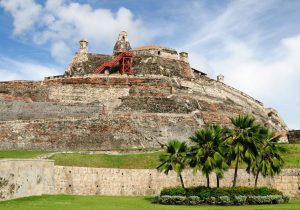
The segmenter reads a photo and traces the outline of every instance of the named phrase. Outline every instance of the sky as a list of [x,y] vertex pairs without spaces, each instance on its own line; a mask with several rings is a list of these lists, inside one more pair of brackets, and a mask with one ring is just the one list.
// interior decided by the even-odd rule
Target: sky
[[126,30],[132,47],[137,47],[142,45],[153,44],[169,47],[188,52],[191,65],[215,79],[218,74],[225,75],[225,83],[242,91],[263,102],[266,107],[276,108],[290,129],[300,129],[300,0],[163,0],[79,0],[0,0],[0,81],[17,80],[40,80],[47,76],[63,74],[73,55],[79,48],[78,41],[83,38],[89,40],[89,52],[111,54],[113,46],[120,31]]

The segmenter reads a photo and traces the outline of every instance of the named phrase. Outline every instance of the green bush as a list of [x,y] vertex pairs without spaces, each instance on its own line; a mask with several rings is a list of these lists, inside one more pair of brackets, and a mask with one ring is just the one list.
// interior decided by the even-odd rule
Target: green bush
[[215,205],[217,201],[218,200],[214,197],[208,197],[210,198],[206,198],[205,200],[207,204],[211,205]]
[[232,199],[228,196],[219,196],[221,197],[217,197],[216,202],[217,205],[232,205],[233,203]]
[[210,197],[203,199],[197,196],[191,196],[187,197],[183,196],[176,196],[162,195],[164,196],[159,196],[154,198],[153,202],[168,205],[198,205],[206,203],[206,204],[213,205],[244,205],[248,204],[252,205],[269,204],[277,204],[286,203],[290,200],[288,196],[277,195],[259,196],[234,196],[232,197],[228,196]]
[[196,205],[203,204],[205,201],[199,197],[197,196],[190,196],[188,197],[187,198],[187,204],[192,205]]
[[247,204],[247,196],[234,196],[233,195],[232,200],[235,206],[236,205],[243,205]]
[[198,186],[200,187],[195,187],[187,188],[186,190],[181,187],[168,188],[164,189],[161,191],[161,195],[170,195],[175,196],[173,195],[182,196],[197,196],[203,199],[211,197],[230,196],[228,197],[239,196],[257,196],[278,195],[282,195],[282,192],[278,191],[278,190],[266,187],[255,188],[249,187],[232,187],[214,188],[210,188],[202,186]]
[[273,195],[282,195],[284,194],[280,191],[276,189],[265,187],[259,187],[261,188],[257,188],[258,192],[258,195],[262,196]]
[[180,186],[176,187],[168,188],[165,188],[163,189],[160,194],[161,196],[165,195],[176,196],[184,196],[185,194],[185,189],[184,189]]
[[248,196],[247,199],[247,203],[250,204],[279,204],[284,203],[284,200],[282,195],[269,195],[267,196]]
[[284,203],[288,203],[290,199],[290,197],[288,196],[282,196],[283,201]]
[[186,195],[189,196],[197,196],[203,199],[207,198],[212,197],[214,196],[213,192],[213,188],[203,187],[205,186],[198,186],[200,187],[196,187],[188,188],[186,190]]
[[187,198],[184,196],[176,196],[162,195],[164,196],[160,196],[160,199],[159,197],[158,201],[160,204],[171,205],[183,205],[187,203]]

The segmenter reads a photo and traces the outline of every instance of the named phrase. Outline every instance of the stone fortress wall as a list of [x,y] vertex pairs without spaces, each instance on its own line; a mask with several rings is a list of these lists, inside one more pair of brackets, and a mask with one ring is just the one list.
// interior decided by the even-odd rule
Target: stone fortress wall
[[160,143],[164,143],[173,138],[186,139],[194,133],[197,128],[210,123],[219,123],[223,125],[230,125],[229,118],[242,113],[250,113],[260,122],[266,124],[279,131],[286,130],[285,125],[281,123],[280,118],[274,115],[259,102],[221,83],[206,77],[191,81],[179,77],[153,76],[128,76],[112,75],[108,76],[97,75],[81,77],[66,77],[34,82],[26,81],[0,82],[0,148],[7,149],[11,148],[28,149],[53,149],[57,150],[76,149],[89,149],[127,147],[131,148],[142,147],[159,147]]
[[[52,149],[59,150],[80,149],[117,148],[158,147],[173,138],[185,140],[194,133],[196,129],[211,123],[217,123],[230,126],[230,118],[242,114],[251,114],[260,122],[281,133],[285,133],[288,129],[283,121],[275,110],[264,107],[262,103],[236,89],[224,84],[223,76],[214,81],[198,71],[202,76],[195,78],[193,70],[188,61],[188,54],[184,52],[178,54],[176,50],[157,46],[148,46],[132,49],[128,40],[126,32],[121,32],[115,45],[113,55],[92,54],[88,52],[88,44],[86,40],[80,40],[80,51],[76,53],[63,76],[50,77],[42,81],[20,81],[0,82],[0,148],[7,149]],[[105,62],[109,61],[119,53],[124,51],[131,51],[136,54],[133,58],[133,75],[121,75],[116,73],[118,69],[112,68],[109,75],[101,74],[94,74],[96,68]]]
[[[179,186],[180,181],[175,173],[171,171],[168,176],[153,169],[121,169],[99,168],[76,167],[62,166],[54,166],[54,162],[49,160],[34,160],[24,159],[20,160],[2,159],[0,162],[0,200],[4,200],[35,195],[50,194],[94,195],[155,195],[159,194],[160,190],[166,187]],[[294,198],[300,198],[300,169],[284,169],[281,174],[272,178],[271,177],[265,178],[259,177],[259,186],[271,186]],[[195,176],[191,170],[185,170],[183,174],[184,181],[186,186],[197,186],[206,184],[206,179],[198,172]],[[254,178],[243,170],[239,170],[238,175],[238,186],[253,186]],[[225,173],[224,179],[221,180],[221,186],[231,186],[234,170],[232,169]],[[216,186],[215,176],[212,174],[210,178],[212,186]]]

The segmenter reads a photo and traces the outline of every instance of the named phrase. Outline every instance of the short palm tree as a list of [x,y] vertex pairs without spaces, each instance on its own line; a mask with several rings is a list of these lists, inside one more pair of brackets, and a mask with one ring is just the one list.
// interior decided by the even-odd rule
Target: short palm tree
[[206,128],[199,129],[195,132],[194,136],[190,137],[190,139],[195,145],[191,147],[191,154],[192,158],[191,159],[190,164],[194,169],[195,172],[200,170],[207,179],[207,187],[211,186],[210,185],[209,175],[214,171],[215,171],[217,179],[217,187],[219,187],[219,180],[223,177],[224,171],[228,169],[228,166],[223,156],[221,146],[222,148],[222,142],[224,134],[223,128],[218,125],[210,125]]
[[182,176],[182,172],[186,166],[187,162],[186,156],[188,148],[185,142],[182,142],[178,140],[172,140],[167,143],[165,153],[161,154],[159,160],[162,163],[157,167],[157,171],[158,170],[165,173],[167,175],[169,171],[174,170],[177,174],[179,176],[182,187],[185,188]]
[[234,118],[231,118],[231,122],[236,127],[231,131],[231,135],[226,139],[225,143],[231,146],[230,154],[231,160],[235,160],[235,168],[233,182],[233,187],[237,186],[236,185],[239,165],[242,161],[250,164],[255,158],[258,154],[258,150],[259,144],[256,137],[254,139],[254,135],[257,131],[259,127],[255,123],[255,119],[248,115],[240,115]]
[[248,172],[250,169],[255,176],[255,187],[257,187],[257,183],[260,172],[263,176],[264,177],[269,176],[273,176],[280,173],[283,166],[284,162],[280,155],[280,153],[285,151],[285,149],[278,144],[279,138],[281,138],[272,131],[266,128],[263,128],[260,136],[261,140],[261,146],[259,154],[249,167],[247,168]]

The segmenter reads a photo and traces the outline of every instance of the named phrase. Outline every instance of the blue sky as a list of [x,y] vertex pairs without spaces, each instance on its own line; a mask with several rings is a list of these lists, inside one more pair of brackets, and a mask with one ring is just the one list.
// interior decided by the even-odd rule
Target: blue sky
[[111,54],[113,46],[119,32],[123,30],[127,31],[131,45],[135,47],[146,44],[155,44],[175,48],[179,51],[188,51],[191,65],[208,73],[210,77],[214,78],[220,73],[224,75],[226,83],[256,98],[264,103],[266,107],[272,107],[278,110],[290,129],[300,129],[300,54],[300,1],[296,0],[202,0],[134,0],[50,0],[46,1],[38,0],[1,0],[0,5],[0,80],[30,79],[39,80],[45,76],[62,74],[73,55],[78,49],[78,41],[82,38],[86,38],[89,42],[89,51],[94,52]]

